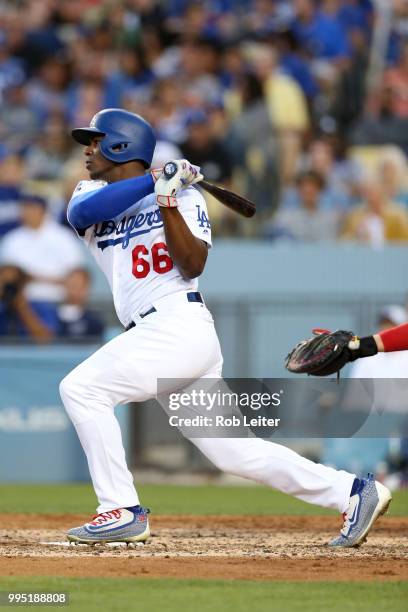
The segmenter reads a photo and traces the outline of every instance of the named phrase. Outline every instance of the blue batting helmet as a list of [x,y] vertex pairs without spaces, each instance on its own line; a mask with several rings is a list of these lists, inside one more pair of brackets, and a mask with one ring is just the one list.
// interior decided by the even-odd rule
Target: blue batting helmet
[[98,136],[102,137],[99,145],[102,155],[109,160],[116,163],[124,163],[137,160],[142,162],[146,168],[150,167],[156,143],[156,139],[151,125],[140,116],[124,110],[112,108],[103,110],[97,113],[92,119],[89,127],[72,129],[72,137],[82,145],[89,145],[92,139]]

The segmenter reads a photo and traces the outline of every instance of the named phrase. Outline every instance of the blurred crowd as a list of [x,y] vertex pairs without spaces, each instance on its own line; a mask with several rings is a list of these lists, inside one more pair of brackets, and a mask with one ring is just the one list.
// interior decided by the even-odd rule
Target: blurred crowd
[[86,177],[82,151],[70,136],[71,127],[88,125],[91,117],[103,107],[122,107],[145,116],[156,129],[158,144],[153,165],[157,167],[173,157],[184,157],[201,166],[206,179],[231,188],[255,201],[259,212],[250,224],[210,199],[209,206],[215,235],[257,237],[265,240],[315,242],[354,241],[379,247],[388,242],[408,242],[408,183],[407,178],[408,128],[408,2],[402,0],[79,0],[0,0],[0,256],[4,265],[16,266],[32,285],[48,274],[57,304],[61,302],[61,288],[71,270],[83,268],[79,261],[62,261],[62,254],[53,261],[58,270],[32,270],[14,256],[22,232],[27,231],[27,209],[42,209],[42,218],[33,235],[46,237],[49,223],[58,224],[66,231],[63,242],[71,237],[64,210],[77,182]]

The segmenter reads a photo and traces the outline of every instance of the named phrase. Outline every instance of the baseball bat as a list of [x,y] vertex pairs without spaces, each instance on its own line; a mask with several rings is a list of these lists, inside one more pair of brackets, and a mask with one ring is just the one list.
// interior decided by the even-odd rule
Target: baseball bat
[[[247,218],[251,218],[256,212],[256,207],[254,203],[244,197],[239,195],[232,191],[215,185],[205,180],[201,180],[198,184],[200,187],[209,193],[224,205],[233,211]],[[172,162],[168,162],[164,167],[163,172],[168,179],[175,175],[177,171],[177,166]]]

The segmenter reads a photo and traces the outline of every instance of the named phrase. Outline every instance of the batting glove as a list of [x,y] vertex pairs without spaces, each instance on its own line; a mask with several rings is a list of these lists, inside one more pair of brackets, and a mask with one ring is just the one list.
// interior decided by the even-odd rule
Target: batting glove
[[181,160],[173,160],[164,165],[168,167],[170,164],[177,170],[171,178],[167,178],[163,171],[155,183],[156,202],[159,206],[168,207],[175,207],[178,205],[176,195],[178,191],[200,181],[204,178],[200,172],[200,168],[189,163],[186,159]]

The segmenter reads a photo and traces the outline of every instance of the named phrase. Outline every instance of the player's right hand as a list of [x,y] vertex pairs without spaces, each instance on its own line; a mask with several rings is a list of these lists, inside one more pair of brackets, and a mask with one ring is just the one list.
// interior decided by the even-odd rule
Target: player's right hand
[[[188,160],[183,159],[181,160],[172,160],[166,163],[164,167],[173,165],[176,171],[169,179],[163,171],[155,183],[156,202],[159,206],[168,207],[177,207],[177,202],[176,195],[179,190],[187,187],[205,178],[200,172],[200,168],[188,162]],[[157,177],[157,169],[155,172]]]

